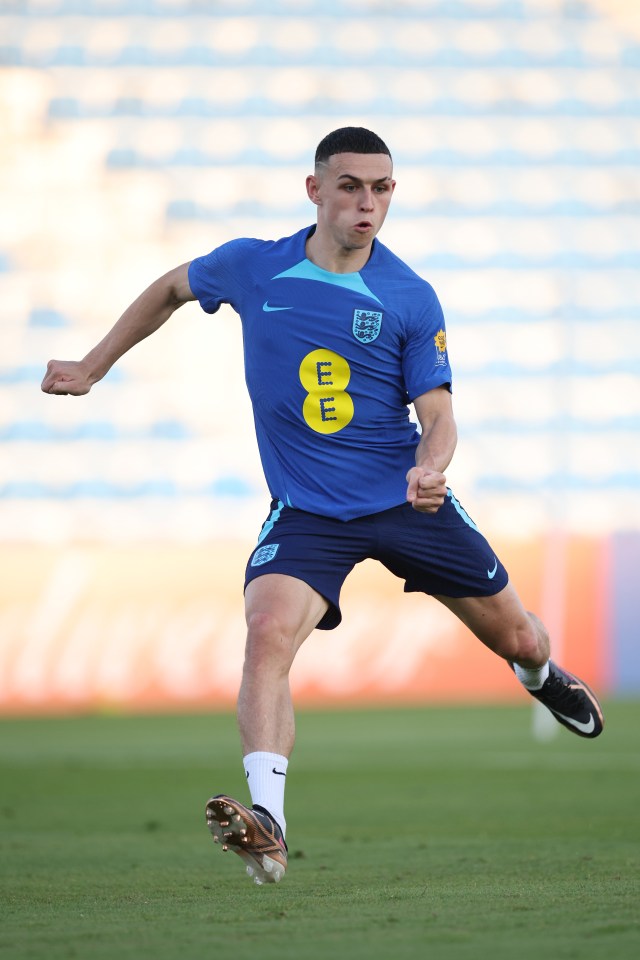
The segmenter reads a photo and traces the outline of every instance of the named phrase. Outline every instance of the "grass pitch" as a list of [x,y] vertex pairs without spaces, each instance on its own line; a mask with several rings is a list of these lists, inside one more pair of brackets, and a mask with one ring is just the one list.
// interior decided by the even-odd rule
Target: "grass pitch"
[[609,703],[605,733],[597,742],[584,741],[563,730],[548,744],[531,739],[531,707],[463,708],[299,714],[298,743],[290,768],[287,803],[290,868],[281,885],[255,888],[244,875],[241,860],[213,845],[204,823],[204,805],[210,794],[225,791],[247,800],[232,716],[115,717],[0,721],[0,881],[0,954],[10,960],[81,958],[140,960],[201,960],[202,956],[238,960],[429,958],[434,960],[635,959],[640,954],[639,891],[640,837],[640,703]]

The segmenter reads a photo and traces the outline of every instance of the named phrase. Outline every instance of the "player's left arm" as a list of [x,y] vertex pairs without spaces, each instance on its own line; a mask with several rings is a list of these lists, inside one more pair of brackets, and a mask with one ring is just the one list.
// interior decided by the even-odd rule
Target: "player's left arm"
[[457,431],[452,406],[451,395],[447,385],[434,388],[414,399],[414,405],[422,431],[422,436],[416,451],[416,465],[407,472],[407,499],[415,509],[421,512],[434,513],[441,507],[447,494],[445,471],[451,461],[457,442]]

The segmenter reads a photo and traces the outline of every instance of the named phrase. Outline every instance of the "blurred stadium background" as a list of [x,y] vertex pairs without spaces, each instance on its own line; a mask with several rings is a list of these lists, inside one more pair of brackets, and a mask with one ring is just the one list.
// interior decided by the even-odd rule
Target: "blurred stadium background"
[[[343,123],[368,125],[384,136],[394,155],[398,188],[382,239],[436,287],[447,317],[460,445],[448,477],[457,495],[494,542],[527,603],[548,621],[565,663],[610,696],[640,694],[636,601],[640,555],[640,11],[636,0],[220,0],[0,0],[0,559],[0,712],[9,713],[106,708],[227,707],[234,701],[242,656],[241,586],[244,563],[268,507],[242,375],[240,326],[231,310],[210,318],[188,304],[153,339],[132,351],[86,399],[51,398],[38,389],[48,358],[78,359],[103,335],[130,301],[159,274],[236,236],[280,237],[315,219],[303,189],[317,141]],[[308,642],[294,674],[297,697],[306,702],[407,702],[518,697],[511,675],[434,602],[402,594],[401,586],[373,565],[362,565],[345,589],[345,624]]]

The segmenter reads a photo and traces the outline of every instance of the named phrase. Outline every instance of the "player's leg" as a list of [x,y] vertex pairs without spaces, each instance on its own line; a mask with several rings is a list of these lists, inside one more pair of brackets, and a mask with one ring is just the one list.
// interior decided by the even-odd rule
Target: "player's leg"
[[490,545],[450,490],[442,506],[434,515],[416,512],[407,504],[379,515],[377,521],[380,547],[377,556],[393,573],[405,579],[405,591],[418,591],[433,595],[449,608],[484,644],[509,663],[529,692],[551,710],[558,721],[580,736],[595,737],[602,731],[602,715],[597,699],[585,684],[549,660],[549,637],[543,623],[533,614],[525,610],[501,563]]
[[284,789],[287,778],[288,758],[294,743],[295,727],[288,672],[302,643],[315,627],[321,630],[333,629],[341,621],[340,594],[342,584],[354,565],[367,556],[371,532],[366,520],[339,521],[290,508],[275,499],[256,546],[248,561],[245,577],[245,601],[247,636],[244,667],[238,703],[238,717],[244,756],[243,761],[254,808],[250,809],[229,797],[213,797],[207,805],[207,820],[214,837],[243,857],[255,882],[279,881],[286,869],[287,853],[285,841]]
[[453,612],[481,641],[495,653],[510,662],[534,670],[543,667],[549,659],[550,646],[549,637],[544,625],[538,617],[525,610],[512,584],[508,583],[501,591],[491,596],[452,597],[435,594],[436,598]]
[[525,610],[513,586],[509,583],[498,593],[491,596],[465,597],[460,598],[437,595],[437,599],[450,609],[485,645],[511,664],[520,680],[530,693],[550,710],[558,721],[574,733],[584,737],[593,738],[599,735],[603,728],[603,715],[596,696],[583,681],[564,670],[549,659],[550,647],[548,634],[542,622],[533,614]]
[[248,583],[245,594],[245,612],[247,624],[247,637],[243,673],[238,702],[238,720],[244,755],[259,751],[268,751],[288,758],[294,745],[295,731],[294,714],[289,685],[289,672],[298,649],[324,615],[329,605],[327,600],[306,583],[291,576],[279,574],[266,574]]
[[243,761],[253,805],[251,809],[235,799],[223,795],[211,798],[207,805],[207,822],[215,841],[238,854],[245,862],[249,876],[258,884],[279,881],[285,874],[287,863],[287,849],[285,841],[284,795],[288,761],[295,740],[295,720],[289,685],[289,672],[298,649],[327,611],[329,602],[306,583],[291,576],[279,574],[264,574],[247,584],[245,595],[247,637],[242,681],[238,701],[238,719],[243,751]]

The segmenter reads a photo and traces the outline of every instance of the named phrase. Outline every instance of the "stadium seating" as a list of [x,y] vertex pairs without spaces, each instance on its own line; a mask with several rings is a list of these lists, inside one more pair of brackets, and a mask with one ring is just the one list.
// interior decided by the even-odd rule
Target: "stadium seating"
[[315,144],[325,132],[346,122],[371,126],[382,134],[393,151],[399,187],[382,239],[434,285],[445,307],[462,443],[449,479],[498,533],[535,531],[561,518],[574,529],[614,530],[640,521],[640,272],[640,184],[640,35],[588,0],[283,0],[223,0],[215,5],[189,0],[5,0],[0,11],[0,91],[2,214],[0,221],[0,294],[3,305],[0,371],[0,520],[7,539],[46,540],[54,535],[125,539],[130,536],[204,538],[223,530],[253,537],[265,498],[242,380],[240,333],[231,310],[211,319],[189,305],[153,341],[133,350],[87,399],[57,401],[40,394],[38,385],[49,356],[79,357],[104,333],[131,299],[160,273],[237,235],[279,236],[313,219],[303,186]]

